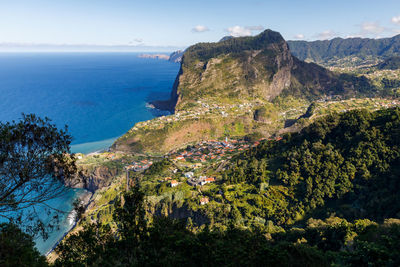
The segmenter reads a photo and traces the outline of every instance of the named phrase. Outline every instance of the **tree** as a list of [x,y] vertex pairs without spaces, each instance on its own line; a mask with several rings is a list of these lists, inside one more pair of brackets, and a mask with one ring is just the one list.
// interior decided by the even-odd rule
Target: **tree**
[[[22,119],[17,122],[0,123],[0,216],[2,220],[6,220],[17,224],[24,230],[32,234],[40,233],[45,238],[48,231],[58,220],[58,213],[45,202],[62,195],[65,191],[63,183],[77,171],[74,155],[70,155],[70,145],[72,137],[67,134],[67,127],[63,130],[58,130],[56,126],[50,123],[48,118],[42,119],[32,114],[28,115],[22,114]],[[37,214],[45,212],[51,221],[45,224]]]
[[115,255],[119,252],[114,250],[115,245],[115,240],[112,232],[109,226],[103,226],[100,224],[88,224],[83,226],[83,229],[78,232],[71,234],[60,243],[55,249],[58,256],[53,266],[111,266],[113,261],[119,257]]
[[38,250],[34,247],[34,243],[31,236],[27,234],[22,232],[16,225],[12,224],[4,224],[0,224],[0,266],[47,266],[46,258],[40,254]]
[[58,245],[55,250],[58,255],[55,266],[133,266],[142,266],[141,262],[146,262],[149,258],[144,258],[146,250],[143,249],[148,239],[148,230],[147,223],[145,219],[144,200],[144,195],[136,184],[130,191],[125,193],[114,203],[115,209],[113,217],[117,227],[117,231],[113,232],[109,225],[93,224],[87,224],[78,232],[71,234]]

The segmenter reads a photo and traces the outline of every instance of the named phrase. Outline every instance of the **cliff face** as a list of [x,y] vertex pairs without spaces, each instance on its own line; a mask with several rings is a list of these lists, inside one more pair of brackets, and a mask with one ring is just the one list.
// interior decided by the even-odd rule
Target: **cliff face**
[[169,59],[169,61],[176,63],[180,63],[182,59],[184,51],[180,50],[178,50],[170,54]]
[[216,43],[202,43],[189,47],[184,53],[181,64],[181,68],[168,101],[156,101],[152,103],[158,108],[173,111],[180,111],[200,100],[212,99],[216,102],[227,99],[231,100],[258,99],[270,101],[282,93],[309,98],[317,98],[325,95],[350,93],[354,91],[352,87],[348,87],[340,78],[324,68],[317,65],[303,62],[292,55],[287,43],[278,32],[267,30],[257,36],[253,37],[230,38]]
[[73,188],[82,188],[94,193],[95,191],[104,187],[110,186],[114,178],[120,174],[117,169],[111,169],[105,166],[98,166],[93,168],[81,168],[81,169],[74,179],[69,180],[71,181],[66,182],[66,186]]

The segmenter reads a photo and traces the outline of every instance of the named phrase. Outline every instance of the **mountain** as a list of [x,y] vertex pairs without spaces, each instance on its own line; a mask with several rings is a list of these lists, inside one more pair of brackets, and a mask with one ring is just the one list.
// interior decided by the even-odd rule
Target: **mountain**
[[223,36],[225,37],[221,38],[220,42],[228,40],[234,38],[233,36]]
[[348,57],[354,57],[362,59],[375,58],[383,59],[394,56],[400,56],[400,35],[389,38],[376,39],[362,38],[349,38],[345,39],[341,38],[335,38],[330,40],[306,42],[308,41],[288,41],[289,46],[292,54],[300,59],[322,64],[325,64],[332,60],[342,59]]
[[396,57],[391,57],[387,59],[383,62],[377,65],[377,68],[381,70],[385,70],[385,69],[389,70],[393,70],[400,69],[400,56],[394,56]]
[[187,48],[184,52],[179,72],[173,86],[170,99],[151,102],[154,107],[172,112],[173,116],[162,117],[135,125],[131,130],[116,140],[111,149],[117,151],[158,154],[159,155],[186,145],[206,140],[215,140],[227,137],[238,138],[266,137],[279,134],[283,131],[295,131],[304,126],[295,123],[313,101],[324,99],[343,99],[376,94],[375,89],[366,77],[334,73],[314,63],[306,63],[293,56],[287,43],[278,32],[267,30],[257,36],[234,38],[214,43],[200,43]]
[[257,99],[270,101],[280,95],[289,95],[309,99],[309,100],[337,94],[348,96],[358,94],[353,88],[370,89],[366,79],[337,75],[322,67],[312,63],[306,63],[293,56],[287,43],[279,33],[271,30],[267,30],[256,36],[252,37],[229,38],[216,43],[200,43],[187,48],[182,59],[181,68],[172,90],[171,97],[168,101],[157,101],[153,103],[158,109],[177,110],[183,110],[188,106],[196,105],[197,101],[213,99],[214,102],[250,99],[253,100]]

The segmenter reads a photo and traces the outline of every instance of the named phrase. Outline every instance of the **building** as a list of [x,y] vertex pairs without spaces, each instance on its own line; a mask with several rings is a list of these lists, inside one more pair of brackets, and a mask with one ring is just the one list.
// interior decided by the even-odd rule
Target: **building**
[[211,177],[207,178],[206,178],[205,182],[206,180],[206,184],[207,183],[215,182],[215,178]]
[[207,178],[206,176],[200,176],[199,180],[199,184],[202,186],[208,183],[215,182],[215,178],[211,177]]
[[180,184],[175,180],[173,180],[170,182],[170,186],[173,187],[177,186]]
[[194,174],[193,172],[188,172],[183,175],[187,178],[192,178]]
[[205,205],[205,204],[209,203],[209,201],[208,197],[204,197],[200,199],[200,203],[201,205]]

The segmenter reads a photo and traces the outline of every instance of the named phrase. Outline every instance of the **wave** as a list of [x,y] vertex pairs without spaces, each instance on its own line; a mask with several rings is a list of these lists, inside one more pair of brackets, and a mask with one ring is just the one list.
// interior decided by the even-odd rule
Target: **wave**
[[77,215],[77,214],[76,210],[73,210],[68,214],[67,219],[69,225],[72,226],[76,223]]

